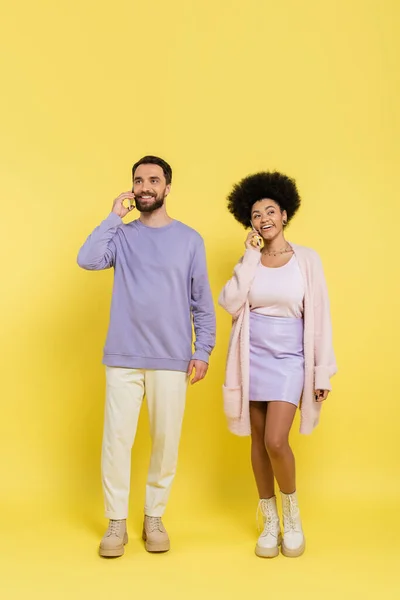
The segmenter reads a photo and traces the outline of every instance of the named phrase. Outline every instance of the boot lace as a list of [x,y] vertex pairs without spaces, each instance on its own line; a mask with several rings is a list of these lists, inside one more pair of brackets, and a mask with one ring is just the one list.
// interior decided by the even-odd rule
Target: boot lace
[[276,531],[274,530],[276,529],[274,520],[274,516],[275,516],[270,503],[264,499],[260,499],[259,503],[257,508],[256,517],[257,528],[259,532],[262,532],[262,536],[267,536],[265,535],[271,534],[275,535]]
[[163,534],[164,530],[160,517],[152,517],[146,516],[147,522],[147,527],[150,533],[151,533],[158,530]]
[[287,504],[285,514],[285,531],[300,532],[301,530],[298,523],[299,510],[297,504],[295,500],[292,496],[287,496]]
[[120,520],[110,520],[108,530],[108,535],[117,535],[117,537],[120,533],[120,529],[122,521]]

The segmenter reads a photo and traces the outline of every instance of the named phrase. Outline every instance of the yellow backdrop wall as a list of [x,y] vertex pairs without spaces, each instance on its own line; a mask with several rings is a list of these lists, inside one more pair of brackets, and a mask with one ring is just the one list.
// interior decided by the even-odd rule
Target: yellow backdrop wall
[[[24,0],[6,4],[1,26],[1,197],[2,291],[0,295],[2,344],[1,461],[1,512],[5,522],[16,516],[21,530],[13,547],[23,539],[45,540],[55,523],[87,523],[96,529],[88,535],[88,547],[94,548],[103,525],[99,463],[103,413],[104,379],[101,356],[108,320],[112,272],[86,273],[76,266],[76,253],[88,234],[109,213],[114,197],[129,188],[131,163],[146,153],[160,154],[173,165],[174,181],[168,204],[170,214],[195,228],[205,237],[212,288],[215,300],[241,254],[245,233],[227,212],[225,198],[233,183],[253,170],[276,168],[296,178],[304,204],[289,230],[290,240],[315,248],[323,259],[331,297],[335,347],[339,368],[332,394],[324,407],[321,424],[311,437],[298,436],[296,424],[292,439],[297,458],[298,486],[305,518],[315,535],[324,527],[340,546],[342,517],[347,540],[361,510],[368,524],[378,510],[375,527],[389,531],[394,545],[393,515],[400,499],[399,446],[398,342],[399,338],[398,183],[400,126],[399,113],[399,3],[394,0],[312,0],[189,2],[185,0],[116,2]],[[230,317],[217,308],[217,344],[206,381],[189,390],[179,468],[168,511],[170,523],[186,523],[185,547],[198,544],[190,533],[194,517],[202,519],[201,531],[220,514],[242,524],[253,546],[252,520],[257,500],[249,462],[249,440],[232,437],[226,430],[220,394],[230,325]],[[149,451],[146,415],[143,411],[132,463],[132,520],[140,521]],[[369,535],[358,523],[358,545],[367,551]],[[347,591],[357,590],[357,580],[367,561],[348,579]],[[32,518],[46,524],[42,535],[32,526]],[[13,569],[15,590],[24,588]],[[235,589],[247,589],[244,579]]]

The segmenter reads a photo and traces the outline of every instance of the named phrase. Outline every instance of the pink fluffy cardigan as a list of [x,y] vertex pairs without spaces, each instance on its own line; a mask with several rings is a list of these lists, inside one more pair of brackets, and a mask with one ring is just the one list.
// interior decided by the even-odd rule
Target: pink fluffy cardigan
[[[322,264],[318,255],[313,249],[291,244],[297,258],[305,283],[304,312],[304,338],[305,382],[300,407],[300,433],[310,434],[319,421],[321,404],[315,401],[315,389],[331,390],[330,378],[336,373],[337,369],[332,344],[332,335],[329,299]],[[234,269],[234,275],[227,283],[220,294],[219,303],[233,318],[227,358],[225,380],[223,387],[224,411],[227,417],[229,430],[233,433],[240,436],[250,435],[249,394],[249,317],[250,311],[248,299],[249,291],[261,258],[260,252],[249,248]]]

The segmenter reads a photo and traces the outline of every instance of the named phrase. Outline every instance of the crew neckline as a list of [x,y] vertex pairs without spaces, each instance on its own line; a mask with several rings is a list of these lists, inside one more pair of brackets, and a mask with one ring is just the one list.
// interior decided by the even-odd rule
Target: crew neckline
[[164,231],[170,228],[175,225],[178,222],[174,219],[168,224],[161,227],[152,227],[145,224],[138,217],[137,221],[139,225],[140,226],[145,228],[146,229],[154,231]]

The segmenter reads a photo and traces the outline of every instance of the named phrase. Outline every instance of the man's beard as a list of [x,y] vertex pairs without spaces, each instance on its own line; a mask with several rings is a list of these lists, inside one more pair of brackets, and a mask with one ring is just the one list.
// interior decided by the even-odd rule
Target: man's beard
[[141,202],[140,198],[135,198],[135,205],[138,211],[140,212],[144,212],[149,213],[154,211],[162,207],[164,203],[165,198],[165,194],[163,194],[157,197],[156,197],[152,203],[146,202]]

